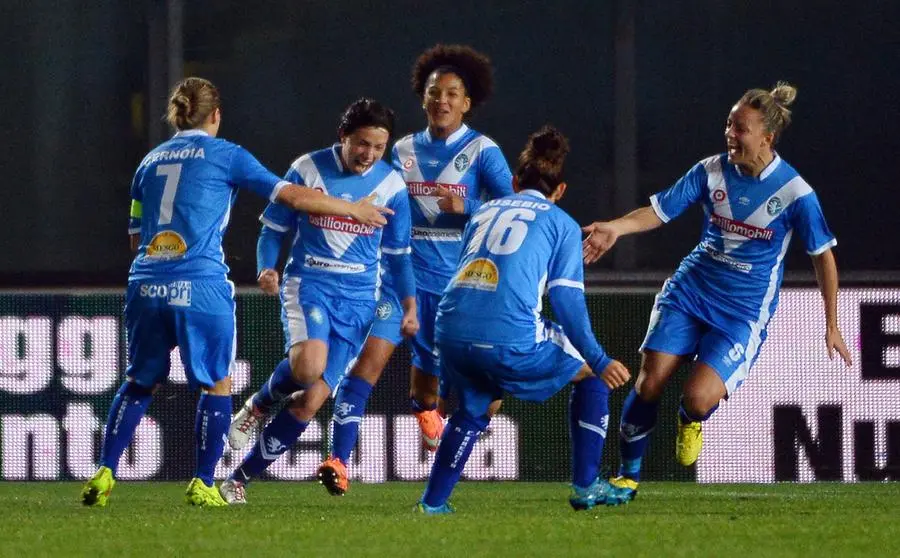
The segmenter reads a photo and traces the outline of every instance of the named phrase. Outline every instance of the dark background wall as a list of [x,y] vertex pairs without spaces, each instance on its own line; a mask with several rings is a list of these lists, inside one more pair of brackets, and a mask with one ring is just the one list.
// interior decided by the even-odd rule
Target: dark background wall
[[[422,50],[438,42],[468,43],[489,54],[495,63],[496,95],[471,119],[472,126],[494,138],[513,163],[528,133],[549,121],[568,134],[574,148],[567,167],[571,191],[561,205],[581,222],[613,218],[615,20],[619,4],[599,1],[391,2],[346,1],[262,2],[195,0],[183,3],[184,72],[213,79],[225,97],[222,136],[245,146],[276,173],[281,174],[297,155],[333,142],[338,113],[361,95],[377,97],[396,109],[400,134],[424,128],[424,117],[408,83],[411,64]],[[794,123],[778,148],[816,190],[839,242],[836,254],[843,270],[900,270],[900,220],[896,219],[900,112],[900,2],[698,1],[634,1],[638,192],[633,205],[646,204],[646,196],[672,183],[698,159],[723,150],[723,122],[732,103],[749,87],[770,87],[780,78],[799,87]],[[129,3],[109,0],[93,2],[3,2],[0,6],[0,110],[2,190],[0,197],[0,286],[73,285],[122,285],[130,260],[125,235],[129,181],[162,114],[148,114],[149,52],[148,12],[159,0]],[[639,270],[671,270],[697,240],[701,215],[697,210],[635,242]],[[264,202],[243,194],[233,215],[225,247],[237,283],[253,282],[256,218]],[[789,269],[809,269],[808,257],[796,245],[788,258]]]

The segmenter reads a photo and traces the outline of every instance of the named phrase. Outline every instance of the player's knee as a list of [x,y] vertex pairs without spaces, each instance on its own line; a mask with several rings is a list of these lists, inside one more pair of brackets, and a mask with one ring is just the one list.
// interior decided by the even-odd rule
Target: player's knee
[[713,394],[709,392],[695,389],[691,390],[686,389],[682,397],[682,406],[689,416],[694,417],[706,417],[715,406],[718,405],[720,399],[717,394]]
[[665,379],[653,373],[648,373],[645,369],[641,369],[634,388],[636,392],[642,400],[650,402],[658,400],[661,396],[665,387],[666,383]]
[[313,351],[300,351],[296,353],[292,353],[290,358],[291,372],[294,381],[302,385],[307,385],[311,384],[320,378],[324,372],[326,362],[325,358],[321,357]]

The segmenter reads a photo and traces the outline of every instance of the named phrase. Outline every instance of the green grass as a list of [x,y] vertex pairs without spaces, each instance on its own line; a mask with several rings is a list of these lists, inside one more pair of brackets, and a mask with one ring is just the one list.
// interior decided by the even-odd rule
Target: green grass
[[458,511],[454,516],[422,517],[410,512],[422,489],[421,483],[354,484],[346,497],[329,497],[318,484],[257,482],[248,491],[249,506],[223,509],[196,509],[183,504],[182,494],[187,483],[121,483],[116,486],[107,509],[83,508],[78,500],[80,485],[72,483],[0,483],[3,516],[0,525],[0,554],[24,558],[37,555],[152,556],[277,556],[353,558],[360,556],[420,557],[455,556],[816,556],[900,556],[900,484],[700,485],[689,483],[644,483],[637,500],[620,508],[602,508],[576,513],[567,505],[568,488],[558,483],[461,483],[452,499]]

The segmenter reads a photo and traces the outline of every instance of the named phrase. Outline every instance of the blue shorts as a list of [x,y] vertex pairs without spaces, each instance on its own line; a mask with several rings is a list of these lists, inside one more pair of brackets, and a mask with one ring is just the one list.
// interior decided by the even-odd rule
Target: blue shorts
[[383,339],[396,346],[400,344],[403,339],[401,331],[401,325],[403,313],[402,307],[399,301],[395,296],[384,293],[377,303],[375,309],[375,316],[371,331],[369,335]]
[[126,292],[125,321],[128,344],[128,364],[126,375],[139,385],[150,388],[167,380],[170,368],[170,352],[178,346],[189,386],[195,390],[199,385],[210,389],[215,383],[228,377],[235,358],[236,340],[234,286],[230,281],[221,280],[165,281],[129,281]]
[[302,286],[299,278],[287,277],[282,285],[282,319],[285,336],[285,353],[294,345],[312,339],[324,341],[329,349],[323,379],[331,389],[335,389],[357,358],[372,324],[375,310],[375,301],[362,301],[330,296],[313,287]]
[[584,361],[566,337],[560,326],[545,320],[545,325],[548,329],[548,340],[529,345],[513,347],[484,344],[442,341],[438,343],[442,376],[459,394],[460,406],[476,417],[485,415],[491,402],[501,398],[507,393],[519,399],[542,402],[554,395],[573,379],[584,365]]
[[676,355],[690,356],[714,369],[724,382],[728,397],[742,384],[756,360],[767,335],[765,326],[760,327],[756,323],[733,318],[709,308],[704,309],[703,316],[698,316],[701,312],[688,310],[692,306],[680,300],[681,294],[669,291],[665,296],[657,295],[650,318],[647,333],[640,351],[649,350]]
[[440,369],[434,341],[436,313],[442,295],[419,290],[417,290],[416,299],[420,327],[415,336],[410,339],[410,347],[412,355],[412,365],[420,369],[425,373],[432,376],[440,376]]

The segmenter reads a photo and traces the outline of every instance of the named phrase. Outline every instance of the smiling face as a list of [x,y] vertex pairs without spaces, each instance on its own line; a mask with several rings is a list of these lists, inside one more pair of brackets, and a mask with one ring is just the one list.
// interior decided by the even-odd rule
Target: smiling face
[[761,112],[745,104],[738,103],[732,108],[726,121],[725,134],[728,162],[746,168],[752,168],[761,160],[770,159],[774,137],[774,134],[766,129]]
[[468,96],[462,79],[452,72],[444,73],[433,72],[429,77],[426,84],[423,102],[423,107],[427,115],[429,128],[434,136],[446,138],[460,127],[464,116],[471,109],[471,100]]
[[340,138],[341,148],[341,159],[346,169],[357,174],[362,174],[383,157],[389,138],[389,132],[384,128],[372,126],[365,126],[356,129]]

